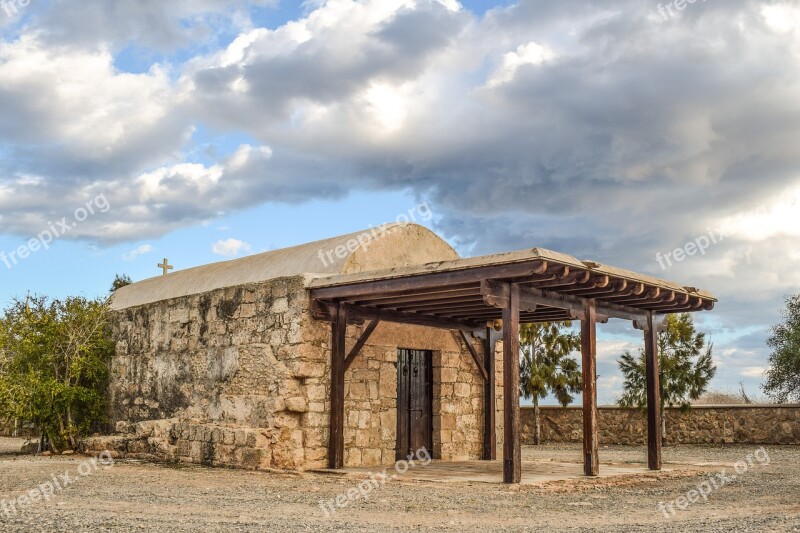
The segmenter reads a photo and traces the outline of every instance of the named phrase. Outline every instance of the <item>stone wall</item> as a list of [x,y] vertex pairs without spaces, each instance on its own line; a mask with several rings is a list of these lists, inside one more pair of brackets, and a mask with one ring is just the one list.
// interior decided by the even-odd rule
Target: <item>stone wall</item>
[[[291,277],[154,303],[118,312],[114,333],[118,344],[111,364],[110,417],[113,435],[88,439],[84,444],[85,451],[101,451],[107,447],[121,456],[253,468],[307,469],[327,466],[330,380],[330,324],[311,319],[304,277]],[[482,450],[483,384],[475,365],[465,348],[451,332],[421,327],[381,323],[345,375],[345,465],[370,466],[394,464],[396,439],[397,348],[424,349],[434,351],[434,455],[445,460],[479,459]],[[347,347],[354,345],[365,326],[348,326]],[[498,386],[498,447],[502,447],[502,392]],[[498,384],[502,384],[502,372],[498,372]],[[500,356],[496,368],[503,369]]]
[[[668,444],[750,443],[755,444],[800,444],[800,405],[737,405],[733,406],[697,406],[686,412],[676,408],[666,408],[666,439]],[[646,414],[638,409],[611,407],[599,407],[598,418],[599,440],[601,444],[646,444]],[[544,443],[573,442],[582,442],[582,411],[580,407],[548,407],[540,407],[542,439]],[[532,407],[522,407],[522,438],[524,443],[533,443],[534,412]]]
[[12,422],[7,425],[0,425],[0,437],[11,437],[15,436],[19,438],[39,438],[42,434],[30,424],[19,426],[15,429],[15,428]]
[[[188,440],[183,429],[173,430],[174,421],[216,428],[223,432],[257,427],[261,436],[253,448],[261,450],[261,464],[282,468],[296,468],[325,459],[327,437],[320,435],[321,428],[304,420],[310,412],[312,399],[322,400],[325,396],[327,369],[326,338],[311,326],[303,277],[291,277],[160,302],[118,312],[115,329],[117,348],[111,364],[110,415],[112,425],[119,433],[128,424],[149,421],[157,424],[161,435],[148,437],[162,442],[150,442],[166,460],[188,458],[195,462],[212,464],[225,454],[226,439],[214,439],[214,431],[194,430]],[[210,446],[220,453],[188,453],[182,441],[189,442],[188,448]],[[142,437],[128,434],[118,435],[133,444]],[[136,453],[146,454],[141,444],[135,444]]]
[[[474,362],[460,341],[450,331],[381,322],[345,375],[345,466],[373,466],[394,464],[397,429],[397,368],[396,370],[398,348],[433,350],[433,456],[447,461],[479,459],[482,451],[483,403],[483,383]],[[364,328],[351,326],[348,330],[348,348],[354,344]],[[327,426],[327,412],[324,422]]]

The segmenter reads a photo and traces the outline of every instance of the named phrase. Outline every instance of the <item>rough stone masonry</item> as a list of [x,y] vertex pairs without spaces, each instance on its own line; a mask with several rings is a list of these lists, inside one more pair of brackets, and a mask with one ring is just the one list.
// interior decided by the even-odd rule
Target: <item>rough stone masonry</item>
[[[82,445],[87,453],[109,449],[114,456],[257,469],[307,469],[327,466],[330,380],[330,325],[310,317],[306,284],[313,272],[351,272],[458,258],[445,242],[420,226],[404,225],[332,266],[315,263],[319,251],[346,242],[349,236],[163,276],[121,289],[114,299],[117,348],[111,363],[110,418],[113,434],[87,438]],[[393,464],[395,456],[397,413],[397,348],[433,350],[433,413],[434,457],[449,460],[479,459],[482,447],[483,383],[465,347],[454,335],[430,328],[381,323],[347,372],[345,395],[345,464],[352,467]],[[348,326],[348,346],[354,345],[364,326]],[[497,373],[498,392],[502,395],[502,372]]]

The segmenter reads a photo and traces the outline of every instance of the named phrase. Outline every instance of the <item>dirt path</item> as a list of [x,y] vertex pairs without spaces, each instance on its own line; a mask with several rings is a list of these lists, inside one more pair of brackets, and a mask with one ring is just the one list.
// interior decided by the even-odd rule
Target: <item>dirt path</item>
[[[352,479],[317,474],[283,475],[229,470],[128,463],[118,463],[110,467],[84,465],[86,458],[0,456],[0,499],[7,502],[57,476],[66,474],[73,482],[48,500],[32,503],[8,517],[0,500],[0,531],[323,531],[544,531],[548,533],[564,531],[800,531],[800,447],[767,447],[770,463],[762,467],[758,463],[733,480],[682,511],[674,507],[674,515],[659,510],[658,502],[671,502],[707,479],[707,475],[672,479],[646,479],[622,484],[598,483],[589,488],[576,484],[557,484],[543,488],[519,488],[482,483],[446,483],[390,481],[332,514],[319,505],[357,487]],[[683,446],[665,450],[666,461],[715,463],[731,465],[753,453],[757,447],[732,447],[716,448]],[[532,460],[580,461],[579,447],[547,446],[537,449],[525,448],[525,457]],[[615,447],[602,450],[603,460],[629,464],[644,461],[643,448]],[[713,465],[710,471],[733,474],[733,468]]]

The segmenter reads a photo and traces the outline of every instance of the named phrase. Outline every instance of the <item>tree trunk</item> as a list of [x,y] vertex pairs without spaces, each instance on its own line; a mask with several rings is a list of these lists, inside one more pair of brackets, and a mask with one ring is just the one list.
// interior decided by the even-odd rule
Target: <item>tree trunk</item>
[[663,406],[661,406],[661,426],[662,439],[661,437],[662,443],[662,447],[666,446],[667,444],[666,433],[666,425],[665,410]]
[[67,436],[70,446],[73,450],[77,449],[77,440],[75,434],[75,427],[72,415],[71,409],[71,405],[67,405]]
[[534,426],[534,445],[539,445],[541,440],[541,434],[540,411],[538,402],[538,398],[535,394],[533,399],[534,407],[534,415],[535,421]]

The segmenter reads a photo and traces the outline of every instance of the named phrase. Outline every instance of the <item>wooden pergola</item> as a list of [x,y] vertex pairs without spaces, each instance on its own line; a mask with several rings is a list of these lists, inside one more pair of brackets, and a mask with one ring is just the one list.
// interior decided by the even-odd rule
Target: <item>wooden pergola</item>
[[[504,435],[504,483],[519,483],[521,478],[520,408],[517,392],[519,388],[519,324],[580,319],[582,344],[584,467],[586,476],[597,476],[599,468],[596,387],[596,324],[614,318],[632,321],[636,328],[644,331],[647,387],[648,466],[653,470],[661,470],[661,438],[659,368],[657,333],[663,326],[663,314],[712,310],[716,299],[709,293],[640,274],[541,249],[528,250],[382,271],[319,278],[308,283],[313,318],[332,322],[329,465],[332,469],[342,468],[344,456],[344,399],[345,373],[380,321],[425,326],[459,331],[485,383],[483,460],[496,460],[494,352],[497,340],[503,339]],[[367,324],[353,349],[346,353],[345,339],[347,323]],[[480,355],[468,338],[482,339],[483,351]],[[492,326],[502,323],[501,336]]]

